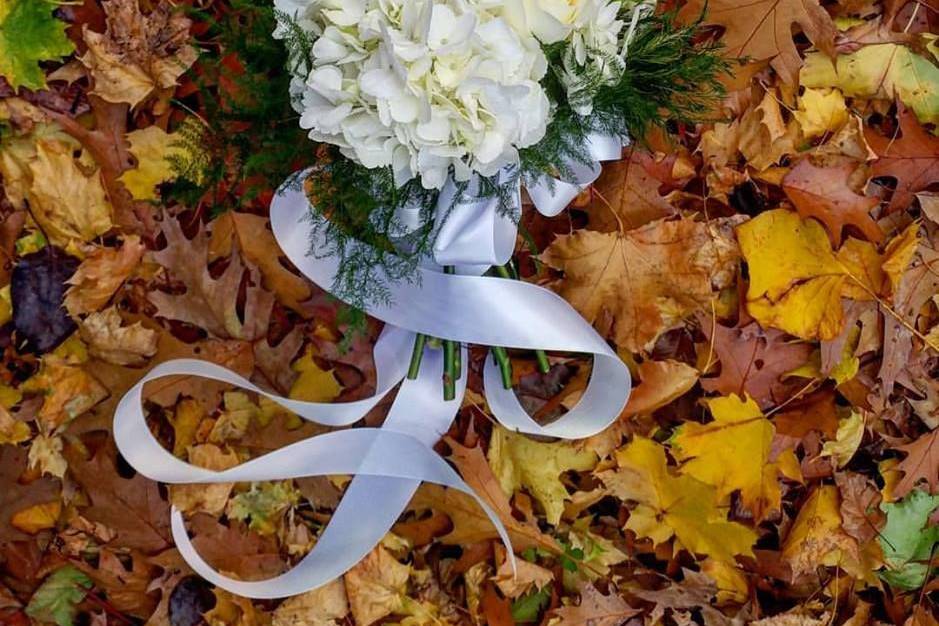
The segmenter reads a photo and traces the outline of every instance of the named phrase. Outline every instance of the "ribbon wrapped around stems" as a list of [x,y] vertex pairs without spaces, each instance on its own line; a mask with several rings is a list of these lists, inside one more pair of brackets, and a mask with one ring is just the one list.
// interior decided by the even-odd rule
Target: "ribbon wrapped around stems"
[[[513,391],[502,387],[497,365],[487,357],[484,373],[485,394],[493,415],[505,427],[523,433],[569,439],[585,438],[602,430],[618,417],[629,395],[631,381],[627,368],[602,337],[564,300],[549,290],[524,282],[481,276],[475,265],[488,265],[502,258],[475,254],[466,243],[481,243],[489,253],[496,250],[496,238],[510,228],[492,205],[455,207],[447,219],[449,238],[441,242],[440,255],[460,266],[458,274],[446,274],[435,268],[419,268],[417,281],[389,281],[390,300],[368,304],[367,312],[387,324],[373,351],[377,375],[375,395],[356,402],[327,404],[296,401],[270,394],[222,366],[193,359],[169,361],[154,368],[121,399],[114,417],[115,440],[125,459],[139,472],[154,480],[177,484],[279,480],[310,476],[345,474],[355,475],[334,514],[313,549],[292,570],[263,581],[237,581],[215,570],[199,556],[188,535],[181,512],[172,508],[172,535],[183,558],[205,579],[233,593],[252,598],[273,598],[295,595],[320,586],[343,574],[374,548],[398,518],[423,480],[467,492],[482,506],[507,546],[511,541],[497,516],[432,448],[451,423],[463,400],[466,376],[457,381],[456,399],[444,402],[439,391],[444,362],[439,350],[427,349],[418,378],[405,380],[415,332],[467,344],[593,354],[592,376],[578,404],[562,418],[546,426],[538,425],[523,409]],[[224,471],[205,470],[176,458],[160,445],[147,426],[142,407],[143,386],[150,380],[169,375],[191,375],[228,383],[262,394],[308,420],[333,427],[353,425],[400,383],[398,394],[382,427],[345,429],[306,439]],[[328,249],[314,223],[309,200],[295,184],[282,189],[271,204],[271,223],[276,240],[300,272],[327,291],[333,284],[340,262],[336,256],[311,256],[308,251]],[[559,211],[599,174],[599,164],[578,171],[585,178],[527,190],[542,211]],[[620,147],[604,140],[593,153],[598,160],[619,157]],[[466,216],[466,211],[494,228],[488,232]],[[462,348],[462,363],[467,363],[466,349]],[[515,223],[509,219],[513,243]]]

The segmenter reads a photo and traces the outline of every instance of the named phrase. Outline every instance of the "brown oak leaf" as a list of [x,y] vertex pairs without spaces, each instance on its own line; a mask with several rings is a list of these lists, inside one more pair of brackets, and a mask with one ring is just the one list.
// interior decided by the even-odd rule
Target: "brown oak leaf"
[[879,243],[884,237],[880,228],[870,215],[870,211],[880,204],[878,199],[866,197],[855,192],[848,184],[848,179],[857,168],[854,164],[848,163],[826,167],[817,167],[811,163],[809,159],[802,159],[785,177],[782,183],[783,189],[803,218],[811,217],[819,220],[825,225],[834,246],[840,245],[844,226],[854,226],[870,241]]
[[887,212],[891,213],[905,209],[913,202],[916,193],[924,190],[934,182],[939,182],[939,139],[918,123],[914,114],[902,108],[899,114],[900,136],[883,136],[869,127],[865,127],[865,136],[870,146],[879,158],[871,166],[871,177],[892,177],[898,182],[887,208]]
[[755,61],[769,60],[773,68],[787,84],[797,84],[799,70],[803,62],[793,40],[794,25],[798,25],[816,47],[830,55],[834,55],[834,41],[837,30],[830,16],[819,4],[818,0],[757,0],[753,2],[741,2],[737,0],[694,0],[682,8],[680,16],[687,20],[693,20],[704,13],[704,22],[725,27],[722,43],[727,57],[746,58]]
[[930,493],[937,493],[939,489],[939,428],[921,436],[910,443],[894,448],[907,454],[906,458],[897,465],[896,469],[903,472],[903,477],[895,486],[893,492],[897,498],[902,498],[907,494],[921,481],[928,484]]
[[788,339],[784,332],[774,329],[763,330],[756,322],[745,323],[742,327],[727,327],[719,324],[712,326],[709,320],[703,319],[701,324],[702,330],[712,344],[720,364],[720,374],[716,377],[701,379],[702,387],[707,391],[725,395],[736,394],[748,394],[764,409],[789,399],[792,385],[780,380],[780,376],[806,363],[813,350],[809,343]]
[[583,230],[558,237],[542,255],[542,260],[550,266],[563,271],[565,276],[551,286],[589,321],[600,327],[606,317],[612,318],[612,334],[617,344],[633,353],[648,350],[662,333],[680,324],[685,317],[708,306],[717,291],[733,283],[741,254],[731,229],[745,217],[698,222],[690,218],[656,221],[638,229],[624,233],[601,233]]
[[171,546],[169,523],[169,503],[161,496],[158,484],[137,473],[130,479],[121,477],[117,468],[117,454],[111,443],[100,447],[91,459],[85,459],[75,447],[66,448],[65,455],[69,463],[70,473],[88,495],[92,505],[83,510],[83,515],[89,520],[103,524],[115,532],[117,545],[151,554]]
[[312,295],[311,284],[306,280],[288,270],[280,261],[283,254],[267,225],[269,220],[261,216],[251,214],[229,211],[212,223],[212,232],[209,244],[209,260],[213,261],[219,258],[228,256],[234,252],[235,239],[238,248],[246,259],[257,266],[264,278],[264,284],[286,305],[302,315],[309,314],[309,304],[303,305]]
[[[259,285],[258,271],[242,262],[241,254],[232,254],[229,264],[218,278],[213,278],[207,266],[208,252],[208,240],[204,230],[200,228],[193,240],[188,240],[177,220],[164,216],[163,231],[168,245],[162,250],[152,253],[154,259],[170,271],[171,275],[184,283],[187,292],[176,295],[153,290],[148,296],[150,301],[158,307],[158,315],[170,319],[180,320],[201,327],[216,337],[252,340],[266,334],[274,297]],[[245,271],[249,277],[244,305],[243,320],[238,311],[238,297]]]
[[562,607],[554,610],[553,615],[561,621],[555,622],[557,626],[618,626],[641,611],[630,606],[623,598],[614,591],[608,595],[603,595],[592,584],[588,583],[580,589],[580,604]]

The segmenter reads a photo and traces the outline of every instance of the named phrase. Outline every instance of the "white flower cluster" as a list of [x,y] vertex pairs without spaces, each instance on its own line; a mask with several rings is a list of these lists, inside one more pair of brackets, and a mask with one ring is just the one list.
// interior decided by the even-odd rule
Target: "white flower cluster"
[[[398,185],[419,176],[425,189],[441,188],[452,170],[457,181],[468,180],[474,171],[489,177],[506,165],[518,163],[518,149],[534,145],[544,136],[552,108],[540,83],[548,68],[542,45],[569,41],[562,77],[577,75],[577,69],[604,64],[604,57],[617,54],[623,22],[616,18],[624,0],[275,0],[276,9],[292,18],[292,24],[315,38],[310,67],[302,63],[292,86],[301,103],[301,126],[309,130],[311,139],[337,145],[345,156],[369,168],[392,166]],[[282,23],[274,36],[285,36],[289,28]],[[572,92],[580,87],[573,81],[564,81]],[[589,113],[589,106],[579,105],[578,112]]]

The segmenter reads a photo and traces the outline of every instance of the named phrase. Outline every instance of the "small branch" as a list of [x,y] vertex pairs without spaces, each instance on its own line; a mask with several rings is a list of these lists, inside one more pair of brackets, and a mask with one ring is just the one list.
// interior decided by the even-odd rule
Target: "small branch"
[[[444,401],[452,401],[455,397],[455,384],[460,375],[458,367],[457,344],[452,340],[446,339],[443,341],[444,357],[444,373],[443,377],[444,393]],[[445,266],[443,271],[447,274],[454,274],[456,269],[452,266]]]
[[506,389],[512,389],[512,366],[511,361],[504,347],[493,347],[491,348],[495,361],[499,365],[503,387]]
[[407,378],[411,380],[417,379],[420,369],[427,337],[423,334],[418,333],[415,337]]
[[[544,350],[537,349],[534,350],[538,366],[538,370],[543,374],[547,374],[550,370],[551,366],[546,353]],[[498,266],[494,266],[495,270],[500,277],[506,279],[512,279],[517,280],[517,276],[512,273],[507,266]],[[505,348],[499,348],[505,354]],[[511,367],[509,364],[509,370],[511,373]],[[510,388],[511,384],[505,387]],[[511,380],[511,374],[508,379]],[[500,360],[500,368],[502,364]],[[497,355],[497,362],[499,358]]]

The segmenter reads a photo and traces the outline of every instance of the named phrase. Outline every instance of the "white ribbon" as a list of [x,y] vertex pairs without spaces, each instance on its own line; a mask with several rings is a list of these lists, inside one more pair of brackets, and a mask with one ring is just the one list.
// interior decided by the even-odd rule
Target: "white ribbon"
[[[158,365],[124,396],[117,407],[114,423],[115,440],[126,460],[147,478],[169,483],[242,482],[340,474],[356,475],[315,547],[291,571],[264,581],[237,581],[215,570],[199,556],[188,536],[181,512],[172,509],[172,533],[180,553],[196,572],[218,586],[245,597],[272,598],[298,594],[322,585],[343,574],[369,552],[391,528],[423,480],[460,490],[475,498],[492,521],[504,543],[510,546],[508,535],[496,515],[431,448],[449,426],[463,400],[466,374],[458,381],[456,399],[446,402],[442,398],[443,361],[439,350],[426,349],[418,379],[404,379],[415,333],[472,344],[593,354],[594,362],[591,379],[578,404],[558,421],[543,427],[529,417],[512,391],[503,388],[497,366],[487,356],[484,377],[486,397],[495,418],[510,429],[529,434],[575,439],[598,433],[616,419],[628,399],[631,381],[625,365],[585,320],[555,293],[529,283],[474,275],[452,275],[420,267],[418,279],[410,282],[387,279],[392,298],[368,304],[367,312],[387,324],[374,349],[377,379],[375,396],[353,403],[329,404],[296,401],[270,394],[221,366],[198,360],[174,360]],[[141,406],[144,383],[169,375],[191,375],[221,381],[262,394],[308,420],[331,426],[349,426],[360,419],[400,382],[400,390],[381,429],[364,428],[341,430],[301,441],[228,470],[214,471],[187,464],[164,449],[150,432]],[[282,189],[271,205],[271,223],[276,240],[299,271],[326,290],[333,286],[339,263],[337,256],[312,256],[308,250],[328,250],[303,191],[295,186]],[[484,235],[469,234],[475,224],[465,217],[453,229],[450,247],[472,253],[469,245]],[[471,208],[493,232],[508,227],[488,206]],[[494,262],[505,254],[499,239],[485,248],[490,257],[461,259],[460,265]],[[582,181],[558,181],[564,184],[553,206]],[[605,153],[600,146],[594,154],[613,159],[611,145]],[[469,363],[463,348],[462,363]]]
[[[515,172],[516,185],[512,200],[515,206],[502,208],[498,197],[481,197],[479,177],[472,178],[462,194],[451,177],[441,192],[434,212],[437,234],[433,250],[435,261],[441,265],[473,266],[481,273],[493,265],[505,265],[513,253],[517,231],[517,222],[521,214],[521,181]],[[560,169],[565,175],[561,178],[544,177],[526,183],[527,192],[537,210],[548,218],[558,215],[585,189],[597,180],[602,171],[601,162],[621,159],[623,144],[620,138],[593,133],[586,138],[585,149],[588,163],[570,159],[560,165]],[[406,207],[398,211],[398,221],[405,230],[416,230],[420,225],[418,207]],[[496,180],[496,184],[503,183],[513,175],[507,170],[503,170]]]

